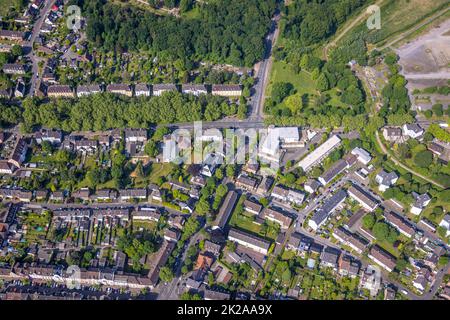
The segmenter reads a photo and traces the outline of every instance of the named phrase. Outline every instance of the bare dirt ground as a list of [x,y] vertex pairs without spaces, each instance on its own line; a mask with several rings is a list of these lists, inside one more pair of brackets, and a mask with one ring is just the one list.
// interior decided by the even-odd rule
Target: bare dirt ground
[[413,79],[417,80],[424,79],[446,79],[450,78],[450,18],[428,32],[396,50],[400,58],[399,62],[402,67],[402,74],[408,79]]

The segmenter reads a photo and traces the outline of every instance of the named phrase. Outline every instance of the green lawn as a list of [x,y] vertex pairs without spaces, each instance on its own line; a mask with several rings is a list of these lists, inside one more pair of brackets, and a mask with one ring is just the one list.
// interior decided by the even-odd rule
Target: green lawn
[[14,10],[17,8],[21,9],[20,6],[20,0],[0,0],[0,16],[4,17],[5,16],[9,13],[11,8],[14,8]]
[[[403,32],[407,31],[419,23],[443,8],[448,4],[448,0],[386,0],[381,7],[381,29],[371,31],[367,36],[369,42],[380,46],[399,35]],[[339,42],[342,43],[356,33],[361,32],[367,33],[366,21],[365,20],[343,37]]]
[[299,94],[316,94],[316,82],[312,80],[310,74],[305,71],[301,71],[299,74],[295,73],[293,69],[290,65],[285,63],[281,61],[274,61],[272,66],[271,73],[269,81],[267,88],[267,96],[270,96],[273,84],[279,82],[287,82],[292,84]]
[[230,225],[237,228],[248,231],[248,232],[253,233],[262,237],[269,238],[275,240],[278,235],[277,228],[273,222],[267,221],[268,226],[266,232],[264,231],[262,226],[254,223],[252,217],[245,214],[237,214],[237,212],[234,212],[230,220]]
[[153,163],[151,166],[151,170],[150,174],[149,179],[151,183],[156,183],[157,179],[160,177],[167,177],[171,171],[173,166],[169,163]]

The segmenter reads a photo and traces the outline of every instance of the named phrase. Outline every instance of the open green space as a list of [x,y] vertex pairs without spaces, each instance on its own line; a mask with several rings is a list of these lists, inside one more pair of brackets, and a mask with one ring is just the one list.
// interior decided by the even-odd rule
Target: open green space
[[267,221],[262,225],[254,223],[254,218],[246,213],[240,214],[235,211],[232,216],[229,224],[233,227],[244,230],[262,237],[269,238],[275,240],[278,235],[279,231],[279,226],[273,222]]

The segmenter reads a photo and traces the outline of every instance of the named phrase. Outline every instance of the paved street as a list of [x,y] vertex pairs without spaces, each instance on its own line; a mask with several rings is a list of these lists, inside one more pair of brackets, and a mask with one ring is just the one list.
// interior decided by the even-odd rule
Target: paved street
[[39,76],[38,71],[39,73],[39,62],[43,60],[35,55],[35,51],[34,53],[33,45],[36,39],[39,34],[46,17],[50,11],[52,6],[54,5],[56,0],[47,0],[43,8],[41,9],[39,17],[36,21],[33,27],[32,34],[29,40],[25,45],[27,54],[26,56],[31,60],[32,64],[32,76],[30,89],[28,95],[30,96],[34,96],[36,88],[37,88],[40,82]]
[[263,111],[265,96],[265,92],[267,87],[269,75],[273,60],[272,55],[272,49],[274,44],[275,44],[280,32],[279,25],[280,15],[278,12],[273,19],[273,29],[271,33],[267,36],[267,49],[264,60],[260,62],[259,69],[257,74],[255,78],[256,79],[256,83],[252,90],[253,90],[251,99],[250,103],[251,111],[250,120],[262,121],[263,117]]

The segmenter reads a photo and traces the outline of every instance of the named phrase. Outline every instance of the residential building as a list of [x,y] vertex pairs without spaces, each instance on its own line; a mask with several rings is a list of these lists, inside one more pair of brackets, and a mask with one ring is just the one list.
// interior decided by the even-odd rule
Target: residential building
[[204,242],[204,251],[207,252],[211,253],[216,256],[220,256],[219,255],[221,251],[221,247],[220,245],[210,241],[206,239]]
[[89,188],[82,188],[76,191],[77,192],[72,193],[72,197],[76,199],[78,199],[84,201],[89,201],[90,199],[90,192]]
[[320,187],[321,185],[318,181],[313,179],[309,179],[304,185],[304,187],[305,191],[311,194],[315,193]]
[[359,203],[362,207],[368,211],[372,212],[373,211],[377,208],[378,204],[378,202],[371,193],[358,185],[354,184],[347,191],[350,197]]
[[270,176],[265,176],[262,181],[259,185],[257,189],[257,193],[264,195],[268,194],[268,193],[274,182],[274,178]]
[[65,196],[63,192],[61,191],[55,191],[51,193],[50,198],[49,200],[55,202],[63,202],[65,198]]
[[366,250],[369,244],[369,242],[361,237],[355,234],[354,234],[347,230],[342,227],[339,227],[334,230],[332,235],[335,238],[340,242],[350,247],[358,253],[361,254]]
[[249,213],[254,215],[258,215],[261,211],[262,209],[262,205],[259,204],[251,201],[249,200],[245,200],[243,203],[243,207],[245,211]]
[[412,138],[416,139],[423,135],[424,131],[418,124],[404,124],[402,128],[403,130],[403,135],[408,136]]
[[180,239],[181,235],[181,233],[179,230],[175,229],[165,229],[164,234],[164,238],[165,240],[170,242],[171,241],[176,242]]
[[151,93],[149,88],[147,84],[136,84],[135,87],[135,95],[136,97],[141,96],[150,96]]
[[426,268],[425,267],[420,269],[416,277],[413,281],[413,286],[421,292],[424,292],[432,280],[432,276],[430,271]]
[[255,175],[258,173],[260,167],[258,163],[251,163],[249,162],[251,161],[247,162],[245,166],[244,166],[242,170],[247,173]]
[[396,295],[396,291],[391,287],[386,287],[385,291],[384,292],[384,300],[395,300]]
[[106,87],[106,91],[110,93],[124,95],[130,97],[132,96],[132,90],[130,86],[131,85],[123,84],[111,84]]
[[402,133],[402,129],[397,127],[384,127],[383,130],[383,136],[386,141],[391,142],[397,143],[402,141],[403,136]]
[[142,221],[152,221],[157,222],[159,221],[161,217],[161,213],[159,212],[157,208],[149,207],[140,207],[139,210],[133,212],[132,214],[132,218],[133,220]]
[[8,174],[10,175],[14,173],[15,169],[16,169],[14,165],[10,164],[7,160],[0,160],[0,174]]
[[391,186],[397,182],[398,178],[397,174],[394,172],[387,173],[386,171],[382,170],[376,175],[376,181],[379,185],[379,190],[383,192],[385,191]]
[[379,265],[388,271],[391,272],[393,271],[396,265],[396,258],[387,252],[377,245],[374,245],[370,250],[368,256],[371,259]]
[[244,174],[240,174],[236,180],[236,183],[235,183],[237,187],[248,191],[255,191],[257,187],[258,181],[254,178],[248,176]]
[[339,274],[343,276],[347,276],[353,278],[357,277],[359,275],[360,267],[360,263],[354,259],[350,256],[344,254],[340,256],[338,263],[338,270]]
[[219,229],[224,230],[224,229],[233,210],[238,198],[238,194],[234,191],[229,191],[225,198],[225,199],[213,224],[212,225],[212,229]]
[[446,231],[446,236],[447,238],[450,234],[450,214],[446,214],[439,224],[439,226],[445,229]]
[[372,158],[368,152],[362,148],[356,147],[350,153],[356,156],[357,156],[358,161],[364,165],[366,165],[370,162]]
[[0,199],[15,199],[24,202],[30,202],[32,198],[32,192],[30,191],[19,189],[0,188]]
[[412,206],[410,211],[415,215],[420,215],[420,214],[425,207],[430,203],[431,199],[431,197],[426,193],[420,195],[415,192],[412,193],[412,194],[415,200],[414,204]]
[[191,180],[190,178],[190,183],[196,186],[201,187],[201,188],[206,186],[206,180],[203,176],[199,175],[195,175],[197,176],[192,176]]
[[305,236],[305,235],[295,232],[290,236],[286,245],[288,249],[293,250],[301,254],[305,254],[306,252],[310,250],[310,248],[313,243],[313,239]]
[[102,92],[101,86],[96,84],[92,84],[90,85],[81,85],[77,87],[77,96],[79,97],[86,96],[94,94],[97,94]]
[[49,193],[48,190],[37,190],[34,192],[34,196],[35,200],[40,201],[45,201],[47,198]]
[[280,225],[282,229],[288,229],[291,224],[293,219],[291,217],[287,216],[281,212],[276,210],[272,208],[266,208],[262,211],[261,216],[261,218],[264,219],[274,222]]
[[315,212],[313,216],[308,222],[309,227],[316,231],[323,225],[330,216],[338,207],[341,204],[346,200],[347,194],[344,190],[340,190],[327,200],[325,202],[320,209]]
[[324,267],[328,267],[337,270],[337,264],[340,254],[340,252],[335,249],[328,247],[322,252],[322,253],[320,257],[320,265]]
[[271,194],[272,198],[281,202],[285,202],[297,205],[301,205],[302,204],[305,197],[305,196],[306,195],[299,191],[287,188],[281,185],[276,185],[273,189]]
[[40,144],[45,141],[48,142],[53,145],[58,145],[62,143],[62,140],[63,136],[62,131],[53,129],[42,129],[39,131],[34,135],[37,143]]
[[173,92],[177,92],[178,90],[175,84],[155,84],[152,86],[153,92],[153,96],[161,96],[163,93],[173,91]]
[[384,215],[385,219],[388,223],[394,227],[402,234],[410,238],[414,236],[415,232],[415,230],[414,226],[401,216],[393,212],[385,212]]
[[47,96],[53,98],[74,98],[75,96],[73,90],[67,85],[52,85],[47,88]]
[[25,96],[26,88],[25,84],[22,79],[19,79],[16,84],[16,86],[13,93],[14,97],[18,98],[22,98]]
[[121,201],[128,201],[134,199],[139,199],[143,200],[147,199],[147,189],[143,188],[144,189],[123,189],[119,191]]
[[152,287],[155,287],[158,282],[159,278],[159,274],[161,269],[166,263],[172,252],[176,246],[176,243],[171,241],[164,241],[162,245],[158,251],[153,259],[151,259],[150,264],[148,276],[150,280]]
[[25,65],[19,64],[4,64],[2,69],[5,74],[18,75],[24,75],[26,72]]
[[339,147],[341,143],[341,139],[336,135],[334,135],[331,137],[316,149],[299,162],[298,165],[306,172],[307,172],[317,165],[323,160],[334,150]]
[[267,255],[270,247],[270,242],[266,240],[249,233],[233,228],[231,228],[228,235],[228,240],[232,241],[251,249],[257,252],[262,254]]
[[212,177],[214,175],[215,171],[219,165],[223,163],[223,157],[220,155],[212,153],[211,153],[206,156],[206,157],[203,163],[203,166],[201,170],[201,174],[208,177]]
[[22,164],[25,160],[28,149],[28,145],[24,139],[23,138],[19,138],[16,143],[13,150],[8,162],[18,168],[20,168]]
[[204,292],[204,299],[207,300],[230,300],[231,295],[228,293],[224,292],[214,291],[210,289],[205,289]]
[[0,39],[15,41],[19,42],[23,40],[25,34],[23,32],[17,31],[4,30],[0,30]]
[[201,95],[202,94],[207,94],[207,89],[205,85],[201,84],[183,84],[181,89],[183,94],[191,94],[197,96]]
[[142,128],[143,129],[126,129],[125,132],[125,141],[129,143],[134,143],[138,142],[143,143],[147,142],[147,130]]
[[435,142],[431,142],[428,146],[428,150],[432,152],[437,156],[440,157],[445,151],[445,150],[444,146],[440,144]]
[[212,85],[212,92],[211,90],[212,95],[216,95],[226,97],[234,97],[239,98],[242,94],[242,89],[240,85],[226,84],[221,84],[219,85]]
[[335,163],[325,172],[318,178],[319,182],[324,186],[331,182],[334,179],[341,173],[346,169],[348,168],[348,164],[345,160],[341,159],[342,160],[339,160]]
[[112,201],[116,200],[118,195],[117,191],[109,189],[100,189],[92,196],[93,200],[100,201]]

